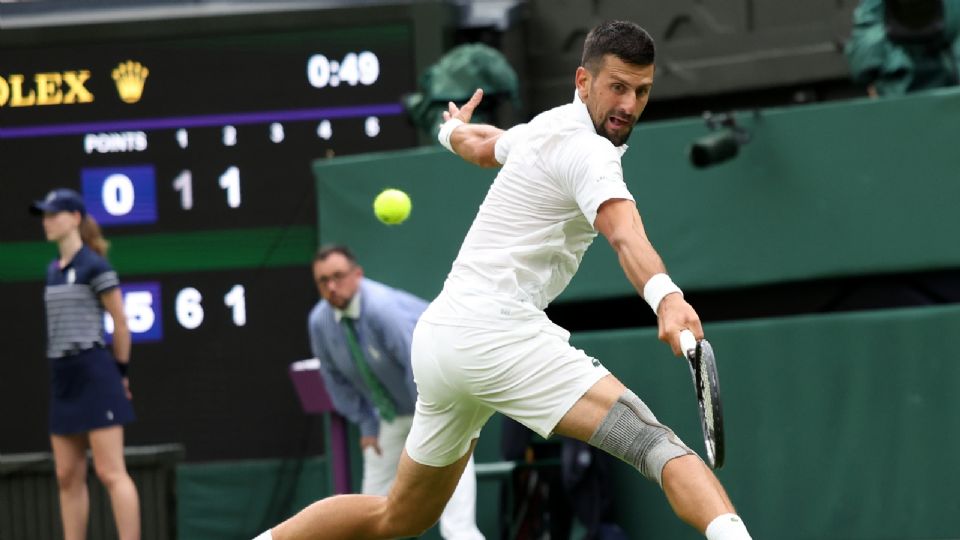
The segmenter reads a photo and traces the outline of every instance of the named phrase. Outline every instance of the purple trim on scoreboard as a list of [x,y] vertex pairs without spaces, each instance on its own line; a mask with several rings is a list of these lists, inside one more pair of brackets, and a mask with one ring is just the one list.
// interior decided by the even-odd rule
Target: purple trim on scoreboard
[[387,116],[403,114],[404,109],[401,103],[386,103],[357,106],[299,109],[201,115],[164,118],[148,118],[138,119],[13,127],[0,128],[0,139],[6,139],[57,136],[102,132],[206,127],[226,125],[240,125],[272,122],[317,120],[373,116]]

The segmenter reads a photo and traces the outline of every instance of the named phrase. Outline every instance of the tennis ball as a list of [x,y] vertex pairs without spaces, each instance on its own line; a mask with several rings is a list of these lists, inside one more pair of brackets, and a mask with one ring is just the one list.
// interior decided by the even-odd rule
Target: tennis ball
[[405,221],[409,216],[412,205],[409,196],[403,191],[396,189],[384,189],[375,199],[373,205],[375,216],[382,222],[389,225],[399,224]]

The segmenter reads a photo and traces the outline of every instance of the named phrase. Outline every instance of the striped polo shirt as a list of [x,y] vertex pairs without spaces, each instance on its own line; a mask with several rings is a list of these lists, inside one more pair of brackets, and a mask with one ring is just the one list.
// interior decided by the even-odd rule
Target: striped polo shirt
[[58,259],[53,260],[48,268],[45,291],[45,300],[48,334],[47,357],[56,358],[98,346],[103,346],[103,317],[104,309],[99,299],[100,294],[120,285],[116,273],[105,259],[84,245],[66,266],[61,269]]

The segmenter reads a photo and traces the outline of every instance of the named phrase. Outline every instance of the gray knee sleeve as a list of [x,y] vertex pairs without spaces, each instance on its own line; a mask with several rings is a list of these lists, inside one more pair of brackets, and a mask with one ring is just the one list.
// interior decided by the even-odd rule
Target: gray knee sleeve
[[588,442],[590,444],[636,467],[644,476],[661,484],[661,475],[663,467],[672,459],[694,453],[667,427],[659,423],[651,411],[638,396],[628,389],[619,397]]

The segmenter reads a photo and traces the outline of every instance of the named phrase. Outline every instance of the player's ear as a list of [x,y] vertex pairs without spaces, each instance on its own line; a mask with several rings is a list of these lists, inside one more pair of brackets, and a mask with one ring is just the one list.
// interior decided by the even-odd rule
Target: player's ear
[[585,101],[589,94],[590,83],[592,79],[592,75],[589,70],[582,66],[579,66],[575,73],[575,82],[579,96],[582,101]]

